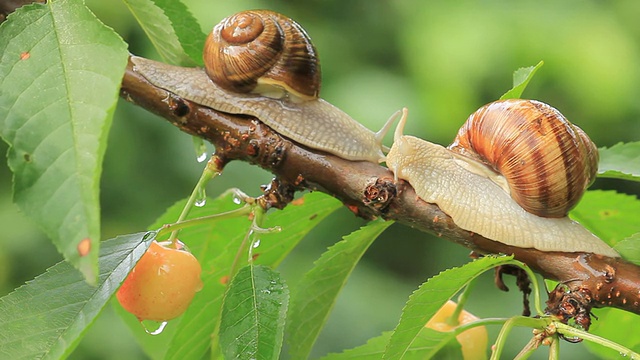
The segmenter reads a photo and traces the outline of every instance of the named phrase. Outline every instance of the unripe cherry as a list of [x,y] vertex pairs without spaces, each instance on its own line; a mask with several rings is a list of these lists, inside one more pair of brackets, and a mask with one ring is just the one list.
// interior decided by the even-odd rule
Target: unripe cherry
[[[485,326],[479,326],[467,330],[457,335],[456,339],[460,344],[464,360],[475,360],[486,359],[486,353],[488,341],[488,334]],[[425,327],[442,332],[446,332],[454,330],[456,326],[453,326],[447,323],[447,319],[451,316],[457,305],[454,301],[448,300],[427,323]],[[458,318],[458,324],[463,325],[478,320],[479,318],[463,309]]]
[[115,295],[124,309],[136,316],[140,320],[167,321],[177,317],[184,313],[190,304],[196,292],[202,288],[202,282],[200,278],[201,267],[196,258],[190,253],[184,250],[184,245],[176,241],[177,247],[170,244],[162,244],[154,241],[125,280]]

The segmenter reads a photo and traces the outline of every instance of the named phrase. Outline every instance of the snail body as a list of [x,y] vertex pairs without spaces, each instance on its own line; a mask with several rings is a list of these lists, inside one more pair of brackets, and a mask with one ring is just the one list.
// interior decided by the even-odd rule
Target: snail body
[[[565,216],[559,217],[543,217],[527,211],[512,198],[508,182],[505,177],[477,157],[462,155],[460,149],[456,151],[415,137],[402,134],[406,118],[406,111],[396,130],[393,146],[387,155],[387,165],[396,178],[408,181],[422,200],[438,205],[461,228],[507,245],[523,248],[534,248],[542,251],[585,252],[614,257],[618,257],[617,252],[578,223]],[[517,102],[526,100],[508,100]]]
[[[225,113],[254,116],[280,134],[296,142],[311,148],[327,152],[348,160],[379,162],[384,161],[382,140],[393,122],[393,116],[376,134],[333,105],[319,97],[320,81],[320,68],[315,49],[301,26],[292,20],[274,12],[261,10],[242,12],[221,21],[209,36],[204,51],[205,69],[173,66],[138,57],[132,56],[134,70],[154,85],[171,92],[183,98]],[[251,42],[254,38],[260,45]],[[240,61],[236,57],[245,59]]]

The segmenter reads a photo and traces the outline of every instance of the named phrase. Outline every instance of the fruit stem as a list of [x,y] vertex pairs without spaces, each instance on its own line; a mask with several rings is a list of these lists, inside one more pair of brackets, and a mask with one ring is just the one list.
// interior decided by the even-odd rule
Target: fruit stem
[[[201,175],[176,222],[177,223],[183,222],[186,218],[196,202],[200,199],[206,199],[205,190],[206,185],[211,179],[220,174],[222,170],[217,164],[220,162],[215,154],[207,161],[207,163]],[[175,246],[179,229],[175,229],[171,234],[168,240]]]
[[213,221],[215,221],[235,218],[248,215],[253,211],[253,207],[250,205],[244,205],[243,207],[226,212],[185,220],[171,224],[164,225],[157,233],[156,238],[159,238],[163,235],[170,231],[173,233],[177,232],[182,229]]
[[551,341],[549,353],[549,360],[559,360],[560,358],[560,353],[559,355],[560,349],[560,345],[559,341],[558,336],[553,336]]
[[[241,244],[237,251],[230,269],[229,278],[232,280],[239,268],[239,266],[241,255],[245,253],[249,247],[249,244],[254,242],[249,240],[253,237],[255,232],[253,227],[256,227],[256,221],[262,222],[263,216],[259,214],[266,212],[260,206],[253,205],[251,208],[253,216],[253,220],[252,224],[247,231]],[[255,220],[259,218],[261,220]],[[251,257],[251,255],[248,256]]]
[[617,343],[605,338],[587,332],[559,322],[554,322],[557,329],[557,333],[561,334],[567,337],[578,337],[584,340],[599,344],[603,346],[607,347],[619,353],[623,357],[631,359],[640,359],[640,354],[637,353]]
[[514,358],[514,360],[521,360],[528,359],[532,354],[539,346],[540,344],[539,340],[534,337],[532,337],[528,343],[521,350]]
[[502,325],[511,319],[509,318],[480,318],[482,319],[475,320],[471,322],[463,324],[451,330],[456,334],[454,335],[458,335],[470,329],[477,327],[491,325]]
[[505,322],[495,342],[490,360],[499,360],[509,334],[514,326],[520,326],[541,329],[545,329],[552,321],[552,319],[548,317],[540,318],[533,318],[521,316],[515,316]]
[[458,301],[456,307],[449,317],[448,316],[445,322],[450,326],[454,327],[458,326],[460,322],[459,318],[462,311],[476,282],[474,277],[467,285],[462,292],[458,298]]

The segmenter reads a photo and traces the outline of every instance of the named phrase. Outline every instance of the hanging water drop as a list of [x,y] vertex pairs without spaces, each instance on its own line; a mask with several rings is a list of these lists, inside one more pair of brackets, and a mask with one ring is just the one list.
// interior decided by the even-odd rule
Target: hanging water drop
[[254,241],[252,245],[252,246],[254,249],[259,247],[260,245],[261,240],[259,239],[258,239]]
[[240,205],[242,202],[242,201],[239,197],[235,196],[234,195],[233,200],[234,204]]
[[198,188],[197,196],[194,205],[197,207],[203,207],[206,203],[206,193],[204,188],[200,188],[199,190]]
[[197,162],[200,163],[205,162],[203,161],[207,160],[208,154],[207,152],[203,152],[197,156]]
[[204,162],[207,159],[208,155],[207,151],[207,147],[202,138],[195,136],[193,136],[193,142],[194,148],[197,158],[197,162],[200,163]]
[[[152,335],[158,335],[162,333],[169,321],[165,321],[158,324],[158,322],[150,321],[144,320],[146,321],[140,321],[140,323],[144,329],[147,334]],[[157,326],[155,330],[151,330],[151,328],[147,325],[152,325]]]

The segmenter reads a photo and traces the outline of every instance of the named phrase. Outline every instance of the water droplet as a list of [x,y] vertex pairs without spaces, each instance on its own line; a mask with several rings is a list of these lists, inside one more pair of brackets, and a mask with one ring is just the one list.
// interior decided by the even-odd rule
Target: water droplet
[[[164,330],[168,322],[166,321],[160,323],[153,321],[148,321],[144,320],[146,321],[140,321],[140,323],[144,329],[147,334],[152,335],[157,335],[161,334]],[[155,330],[152,330],[151,325],[155,326]]]
[[235,197],[234,195],[233,200],[233,202],[238,205],[239,205],[243,202],[242,201],[239,197]]
[[208,157],[208,153],[207,152],[203,152],[197,156],[197,162],[200,163],[204,162],[207,158]]
[[270,294],[272,292],[268,289],[264,289],[263,288],[262,293],[266,294]]
[[195,153],[197,157],[197,161],[200,163],[206,160],[208,156],[207,149],[207,147],[203,139],[199,137],[194,136],[193,138],[193,142]]
[[203,188],[198,188],[197,191],[195,203],[194,205],[198,207],[203,207],[206,203],[206,198],[207,198],[205,189]]
[[260,244],[261,240],[259,239],[258,239],[254,241],[252,245],[252,246],[254,249],[260,246]]

